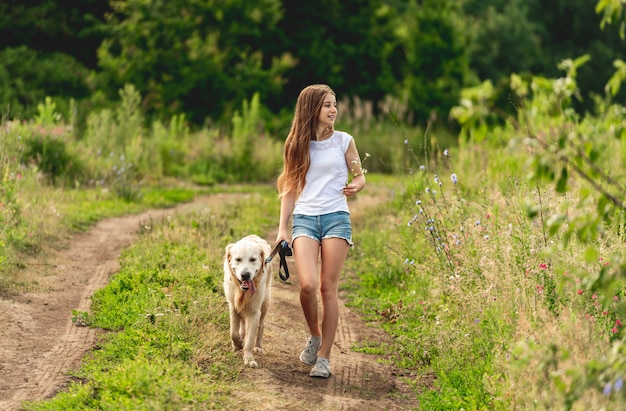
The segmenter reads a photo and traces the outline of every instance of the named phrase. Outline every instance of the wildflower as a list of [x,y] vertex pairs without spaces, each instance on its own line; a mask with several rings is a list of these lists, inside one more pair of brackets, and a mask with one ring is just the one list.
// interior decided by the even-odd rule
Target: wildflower
[[611,394],[612,386],[610,382],[604,385],[603,393],[605,396],[609,396]]
[[619,298],[617,295],[613,297],[613,301],[617,301],[616,302],[620,299]]
[[594,293],[591,298],[593,299],[591,300],[596,300],[598,298],[597,294]]
[[405,145],[409,144],[408,143],[408,139],[405,139],[404,142]]
[[457,177],[458,176],[454,173],[452,173],[450,177],[452,182],[455,184],[458,182]]
[[489,238],[489,235],[485,235],[483,238],[486,240],[490,239]]
[[543,270],[547,269],[547,265],[545,263],[541,263],[539,267],[541,268],[539,269],[545,269]]
[[617,327],[614,327],[611,329],[612,333],[617,333],[618,331]]
[[444,156],[448,157],[449,153],[448,149],[446,148],[443,153],[444,155]]
[[426,193],[430,193],[430,188],[427,187],[425,190]]
[[623,379],[620,377],[618,377],[614,384],[614,389],[617,391],[621,390],[621,389],[623,386]]
[[618,319],[617,318],[615,322],[616,326],[621,326],[623,325],[621,321]]
[[479,226],[480,224],[480,220],[477,220],[475,223],[476,226]]
[[425,170],[425,166],[424,165],[420,165],[419,169],[421,170],[419,171],[424,171]]
[[580,288],[577,292],[578,295],[582,295],[583,294],[583,290],[581,289]]
[[602,315],[608,315],[608,311],[604,311],[603,310]]
[[415,203],[415,205],[421,205],[422,201],[421,203],[421,200],[417,200]]
[[435,183],[441,185],[441,184],[437,175],[435,175],[434,180]]

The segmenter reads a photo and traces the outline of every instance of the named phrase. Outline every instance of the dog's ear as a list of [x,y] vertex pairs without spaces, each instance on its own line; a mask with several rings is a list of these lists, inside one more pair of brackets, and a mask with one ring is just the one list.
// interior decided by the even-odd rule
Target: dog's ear
[[234,245],[234,243],[230,243],[232,244],[228,244],[225,248],[225,259],[230,262],[231,258],[231,256],[230,252],[232,248]]

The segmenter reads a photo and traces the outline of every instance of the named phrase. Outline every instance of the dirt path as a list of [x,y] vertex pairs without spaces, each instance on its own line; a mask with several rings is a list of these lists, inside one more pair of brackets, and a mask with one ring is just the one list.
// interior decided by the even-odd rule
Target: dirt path
[[[104,220],[87,232],[71,238],[68,247],[53,256],[43,265],[31,264],[42,278],[39,282],[40,291],[14,295],[2,295],[0,302],[0,410],[17,411],[22,400],[38,400],[50,397],[67,386],[69,379],[67,371],[78,367],[82,358],[95,343],[97,330],[76,326],[71,320],[71,310],[88,311],[92,293],[106,284],[111,275],[118,270],[118,260],[121,250],[133,242],[140,224],[193,208],[206,207],[224,201],[223,195],[215,195],[175,209],[152,211],[141,214]],[[388,338],[384,334],[365,324],[341,302],[339,327],[332,355],[333,375],[326,380],[308,378],[308,367],[301,364],[297,357],[307,337],[298,300],[297,276],[292,265],[290,282],[284,283],[274,276],[272,307],[266,323],[265,354],[259,357],[259,369],[246,369],[244,375],[260,388],[252,393],[240,393],[245,409],[297,409],[354,410],[417,409],[416,400],[395,376],[393,369],[376,361],[374,356],[351,352],[351,346],[358,341]],[[365,203],[365,199],[356,201],[350,206],[357,219]],[[267,239],[273,241],[275,234],[269,233]]]

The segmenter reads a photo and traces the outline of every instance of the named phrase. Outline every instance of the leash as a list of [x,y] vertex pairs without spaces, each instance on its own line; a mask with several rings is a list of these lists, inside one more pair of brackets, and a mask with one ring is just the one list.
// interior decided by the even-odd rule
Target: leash
[[[275,246],[269,257],[265,261],[265,263],[268,264],[272,261],[273,257],[278,253],[280,258],[279,271],[279,276],[282,281],[286,281],[289,277],[289,272],[287,264],[286,257],[292,256],[292,251],[287,242],[283,240]],[[284,274],[282,273],[284,269]]]

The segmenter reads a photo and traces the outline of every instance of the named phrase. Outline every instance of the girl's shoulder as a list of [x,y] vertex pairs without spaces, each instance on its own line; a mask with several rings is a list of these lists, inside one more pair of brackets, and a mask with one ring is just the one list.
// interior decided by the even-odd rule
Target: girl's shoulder
[[348,147],[353,138],[349,133],[343,131],[335,130],[332,137],[338,139],[343,150],[343,151],[347,150]]

